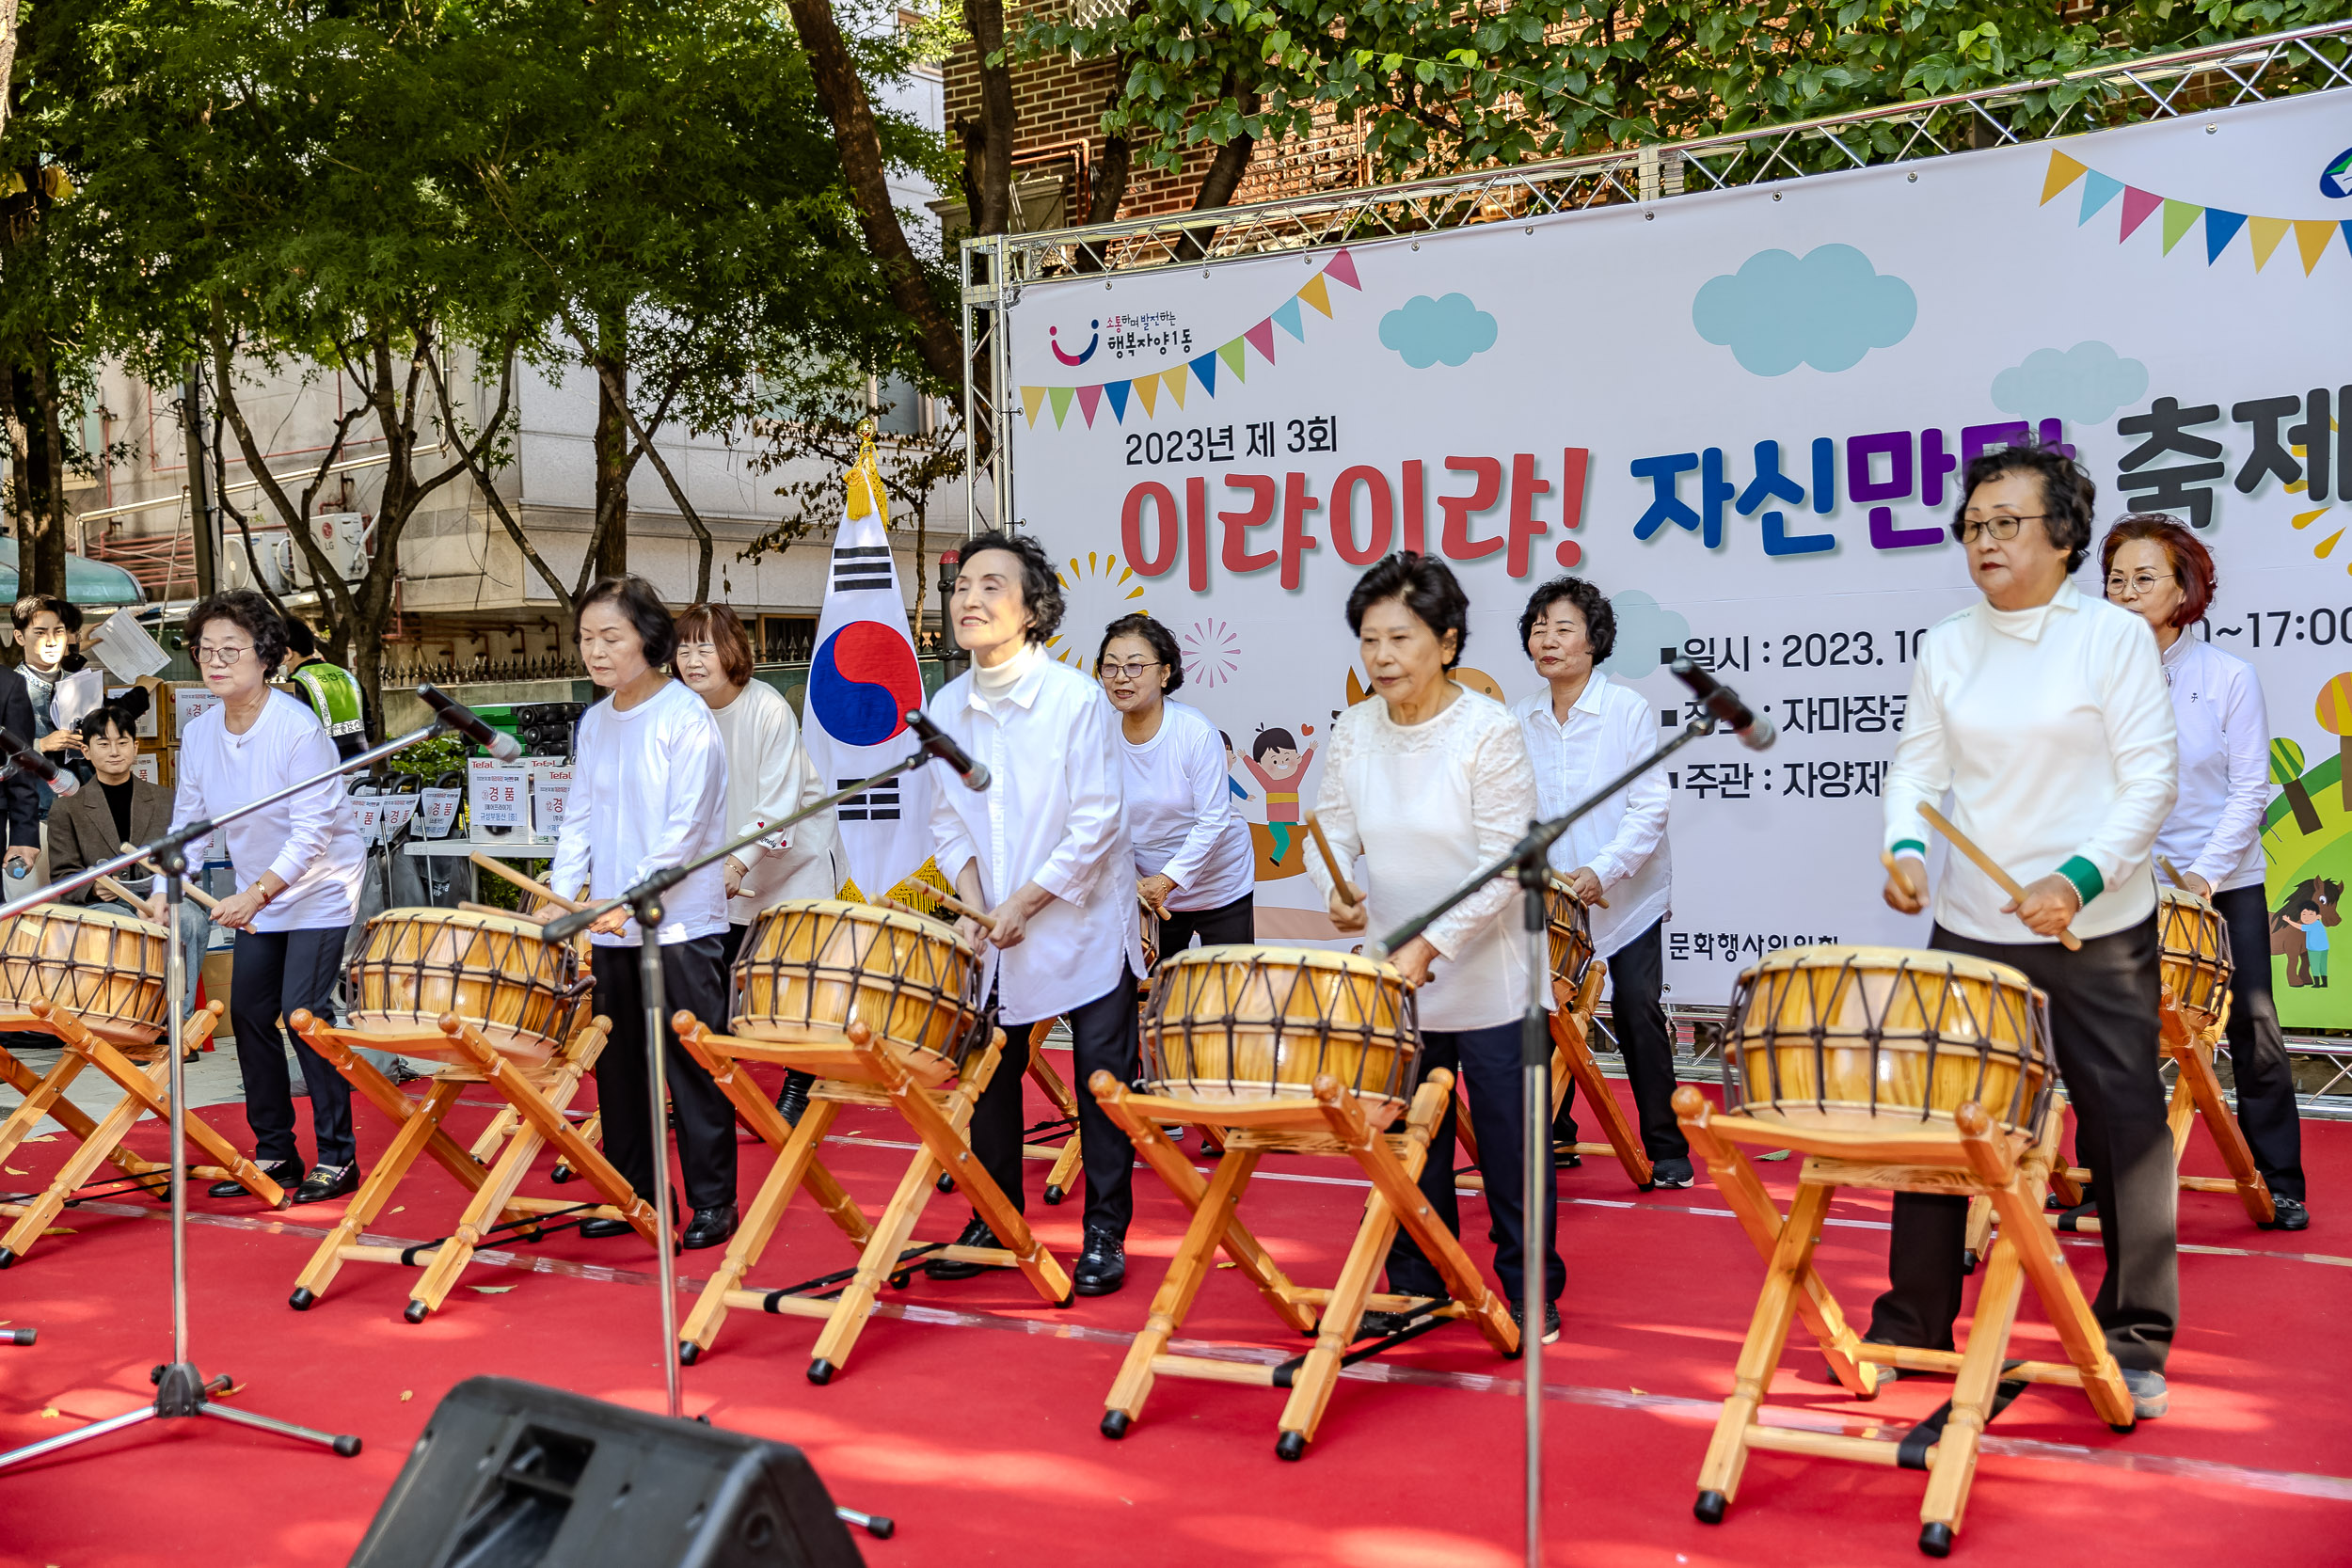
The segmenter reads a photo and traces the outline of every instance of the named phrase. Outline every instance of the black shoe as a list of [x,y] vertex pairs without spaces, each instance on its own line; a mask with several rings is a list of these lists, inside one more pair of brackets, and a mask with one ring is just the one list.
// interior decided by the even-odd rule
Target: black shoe
[[1687,1189],[1695,1185],[1694,1170],[1688,1160],[1671,1160],[1653,1163],[1653,1186],[1659,1189],[1675,1190]]
[[[1562,1323],[1556,1303],[1546,1303],[1542,1344],[1557,1343],[1561,1334]],[[1508,1307],[1514,1324],[1523,1329],[1524,1318],[1523,1306],[1515,1300]]]
[[389,1081],[397,1086],[425,1080],[429,1075],[418,1071],[411,1068],[405,1059],[396,1058],[391,1068],[386,1074]]
[[775,1101],[776,1107],[789,1125],[797,1126],[809,1103],[809,1089],[814,1081],[811,1075],[795,1070],[787,1071],[786,1082]]
[[1560,1169],[1571,1169],[1581,1168],[1581,1156],[1576,1150],[1571,1143],[1565,1141],[1555,1144],[1555,1168]]
[[[636,1234],[636,1227],[625,1218],[598,1218],[584,1219],[578,1227],[578,1233],[585,1239],[609,1239]],[[678,1211],[675,1192],[672,1198],[671,1212],[675,1216]]]
[[322,1164],[313,1168],[293,1195],[292,1203],[297,1205],[320,1202],[349,1195],[358,1189],[361,1174],[357,1162],[338,1165]]
[[2260,1226],[2265,1230],[2301,1231],[2307,1229],[2310,1222],[2307,1207],[2302,1200],[2280,1196],[2273,1194],[2274,1219]]
[[[935,1257],[924,1265],[928,1277],[936,1280],[959,1280],[976,1277],[990,1265]],[[952,1243],[957,1246],[996,1248],[1003,1245],[986,1223],[975,1217]]]
[[1425,1320],[1431,1315],[1425,1307],[1416,1311],[1366,1310],[1360,1317],[1356,1338],[1359,1342],[1391,1338]]
[[[256,1168],[262,1174],[269,1177],[282,1188],[292,1189],[302,1185],[306,1170],[298,1161],[280,1161],[256,1162]],[[213,1183],[207,1190],[208,1196],[216,1198],[230,1198],[246,1194],[247,1190],[237,1180],[230,1179]]]
[[1091,1296],[1106,1295],[1118,1291],[1123,1285],[1125,1274],[1123,1241],[1105,1230],[1089,1228],[1084,1247],[1073,1272],[1073,1288],[1078,1294]]
[[723,1244],[735,1233],[740,1221],[736,1204],[730,1203],[695,1209],[680,1239],[683,1250],[696,1250]]

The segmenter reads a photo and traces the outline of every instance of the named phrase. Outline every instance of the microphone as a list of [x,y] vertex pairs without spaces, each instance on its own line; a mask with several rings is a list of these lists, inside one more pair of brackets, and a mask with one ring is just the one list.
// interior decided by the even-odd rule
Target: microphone
[[486,749],[494,760],[510,764],[521,756],[520,746],[514,737],[495,729],[477,714],[430,684],[417,687],[417,695],[429,705],[441,724]]
[[905,713],[906,722],[916,732],[924,749],[957,771],[967,788],[977,792],[985,791],[991,783],[991,774],[985,766],[976,762],[920,708]]
[[10,730],[0,726],[0,750],[4,750],[16,770],[38,780],[48,786],[59,799],[72,795],[78,786],[78,780],[71,771],[59,768]]
[[1723,685],[1685,657],[1677,657],[1668,668],[1689,689],[1708,715],[1731,731],[1752,751],[1761,752],[1772,748],[1777,737],[1777,728],[1769,719],[1754,713],[1734,690]]

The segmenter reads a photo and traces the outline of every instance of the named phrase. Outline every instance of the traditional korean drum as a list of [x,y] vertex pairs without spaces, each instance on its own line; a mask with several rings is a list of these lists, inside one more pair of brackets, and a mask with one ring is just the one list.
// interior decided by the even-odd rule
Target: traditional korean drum
[[888,909],[835,899],[786,900],[759,914],[747,933],[733,974],[733,1031],[741,1036],[793,1044],[838,1039],[852,1022],[863,1021],[877,1037],[930,1063],[927,1076],[944,1080],[982,1038],[978,988],[981,971],[975,950],[950,927]]
[[1404,1107],[1413,1088],[1421,1039],[1412,998],[1393,966],[1351,954],[1311,949],[1236,944],[1192,948],[1163,960],[1143,1022],[1143,1076],[1154,1094],[1223,1101],[1311,1096],[1314,1080],[1327,1073],[1361,1101],[1375,1125],[1386,1126]]
[[2212,903],[2180,887],[2160,888],[2159,922],[2162,980],[2179,1009],[2217,1021],[2225,1017],[2233,968],[2226,927]]
[[2003,1131],[2038,1137],[2050,1105],[2055,1076],[2045,997],[2013,968],[1956,953],[1823,944],[1776,952],[1742,972],[1735,985],[1724,1053],[1726,1109],[1812,1127],[1864,1132],[1951,1125],[1959,1106],[1973,1100]]
[[42,1029],[24,1005],[43,998],[71,1012],[93,1033],[119,1045],[149,1045],[165,1033],[167,1020],[165,967],[168,936],[164,927],[115,911],[59,903],[41,907],[9,919],[0,930],[0,1030]]
[[1545,890],[1550,964],[1553,976],[1574,987],[1580,982],[1596,955],[1589,932],[1588,912],[1581,901],[1569,893],[1556,875]]
[[[437,1033],[440,1017],[452,1013],[473,1025],[495,1049],[524,1063],[544,1061],[568,1037],[592,985],[573,945],[548,942],[539,923],[526,918],[433,907],[389,910],[370,920],[362,945],[346,969],[346,1013],[353,1029],[405,1034]],[[432,1053],[404,1046],[405,1054],[428,1055]]]

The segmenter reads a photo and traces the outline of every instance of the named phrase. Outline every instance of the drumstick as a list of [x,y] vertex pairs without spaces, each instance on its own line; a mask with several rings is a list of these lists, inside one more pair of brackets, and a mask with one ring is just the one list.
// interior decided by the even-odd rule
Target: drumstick
[[528,911],[503,909],[472,901],[461,901],[457,908],[463,911],[511,918],[519,918],[534,924],[545,925],[550,916]]
[[2159,855],[2156,861],[2176,887],[2187,891],[2186,879],[2177,866],[2167,857]]
[[[218,901],[183,878],[183,886],[185,895],[208,911],[216,907]],[[160,875],[160,869],[151,858],[142,858],[141,864],[151,871]],[[125,841],[119,847],[120,851],[126,853],[135,852],[137,847]]]
[[984,930],[993,934],[995,928],[995,921],[992,915],[963,903],[945,892],[933,889],[930,894],[938,904],[959,915],[972,920]]
[[[1963,833],[1932,806],[1923,805],[1919,808],[1921,816],[1990,878],[2015,901],[2022,905],[2026,897],[2025,890],[1984,851]],[[2079,950],[2081,942],[2070,929],[2062,928],[2058,935],[2058,942],[2070,951]]]
[[110,877],[101,877],[95,884],[98,891],[144,914],[146,908],[146,900],[132,894]]
[[1308,829],[1343,901],[1352,906],[1360,906],[1365,902],[1363,894],[1351,884],[1340,866],[1321,827],[1316,814],[1311,812],[1305,820]]
[[885,896],[880,900],[883,906],[932,923],[946,925],[952,924],[942,920],[937,914],[925,911],[893,897]]
[[472,851],[469,857],[473,863],[501,877],[520,889],[554,905],[565,912],[576,912],[585,906],[564,897],[546,885],[479,851]]
[[1915,884],[1910,874],[1900,864],[1897,858],[1889,851],[1882,849],[1880,858],[1888,874],[1913,896],[1925,898],[1925,892]]

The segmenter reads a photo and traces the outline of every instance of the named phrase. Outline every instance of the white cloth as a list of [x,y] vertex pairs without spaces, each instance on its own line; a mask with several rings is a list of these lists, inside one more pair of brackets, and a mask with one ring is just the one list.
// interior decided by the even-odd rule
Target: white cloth
[[981,696],[970,671],[944,686],[927,705],[931,719],[991,773],[990,787],[977,793],[949,782],[932,792],[931,824],[936,867],[953,884],[965,865],[977,863],[983,902],[992,909],[1031,880],[1055,897],[1028,922],[1024,941],[1008,951],[984,944],[985,982],[998,987],[1001,1021],[1009,1026],[1049,1019],[1101,997],[1113,987],[1112,973],[1121,963],[1139,976],[1144,969],[1118,743],[1119,718],[1095,681],[1052,658],[1033,643],[1024,646],[1003,697]]
[[[2177,767],[2175,726],[2152,633],[2140,617],[2081,593],[2069,581],[2045,607],[2003,612],[1982,600],[1935,625],[1924,637],[1910,688],[1903,736],[1885,784],[1885,847],[1924,847],[1931,837],[1917,811],[1952,791],[1951,821],[2022,886],[2081,860],[2096,872],[2099,890],[2069,923],[2077,938],[2109,935],[2149,918],[2156,904],[2152,855],[2156,833],[2173,805]],[[1935,920],[1947,929],[1979,941],[2006,943],[2049,942],[2002,909],[2009,895],[1963,856],[1952,854],[1935,896]]]
[[[287,800],[229,823],[215,835],[236,868],[240,892],[249,887],[266,871],[273,871],[289,885],[254,918],[252,928],[261,933],[320,929],[350,925],[365,864],[366,846],[345,809],[344,780],[331,776]],[[251,728],[242,735],[229,733],[225,706],[213,706],[190,722],[180,745],[172,824],[180,827],[246,805],[298,781],[334,770],[342,759],[319,721],[305,703],[272,689]],[[205,849],[191,844],[190,864],[201,864]]]
[[2178,732],[2179,769],[2177,801],[2156,838],[2156,852],[2221,892],[2263,883],[2267,869],[2259,833],[2270,791],[2266,708],[2259,679],[2249,664],[2202,640],[2189,627],[2160,656]]
[[[1671,855],[1666,832],[1671,787],[1662,768],[1654,768],[1576,823],[1552,847],[1549,863],[1563,873],[1588,866],[1599,880],[1609,907],[1588,909],[1590,931],[1597,957],[1608,958],[1668,913],[1671,897]],[[1584,799],[1590,790],[1655,750],[1656,712],[1643,695],[1596,672],[1580,695],[1565,726],[1555,719],[1548,688],[1512,705],[1534,765],[1539,816],[1553,819]]]
[[[1409,727],[1393,722],[1382,697],[1359,702],[1339,717],[1326,755],[1315,812],[1340,864],[1352,867],[1360,856],[1369,919],[1367,941],[1375,940],[1444,897],[1522,837],[1536,807],[1535,780],[1518,723],[1502,703],[1460,688],[1452,703],[1438,715]],[[1425,934],[1440,956],[1417,997],[1420,1024],[1426,1030],[1459,1031],[1493,1026],[1524,1017],[1534,974],[1525,930],[1505,912],[1517,908],[1515,880],[1498,877],[1428,927]],[[1327,897],[1333,888],[1319,853],[1305,857],[1307,873]],[[1536,988],[1549,1008],[1549,986]]]
[[[572,784],[548,882],[566,896],[586,879],[593,901],[617,896],[655,869],[683,864],[724,845],[728,763],[718,725],[702,698],[679,681],[667,680],[654,695],[626,712],[617,711],[610,695],[588,709],[578,727]],[[714,863],[690,876],[665,895],[658,942],[664,946],[723,932],[727,927],[723,864]],[[641,940],[633,918],[619,936],[596,935],[590,940],[599,946],[635,945]]]
[[[778,822],[826,793],[802,742],[799,723],[788,702],[770,685],[755,679],[724,707],[710,710],[723,740],[727,768],[723,839],[730,841],[767,824]],[[728,902],[729,920],[743,925],[784,898],[832,898],[841,886],[835,860],[839,831],[830,809],[736,853],[748,868],[738,895]]]
[[1215,910],[1234,902],[1253,889],[1252,835],[1233,807],[1223,746],[1216,728],[1198,710],[1180,701],[1164,701],[1160,726],[1151,739],[1137,744],[1120,736],[1125,762],[1124,785],[1128,825],[1137,877],[1167,874],[1177,885],[1165,903],[1173,911]]

